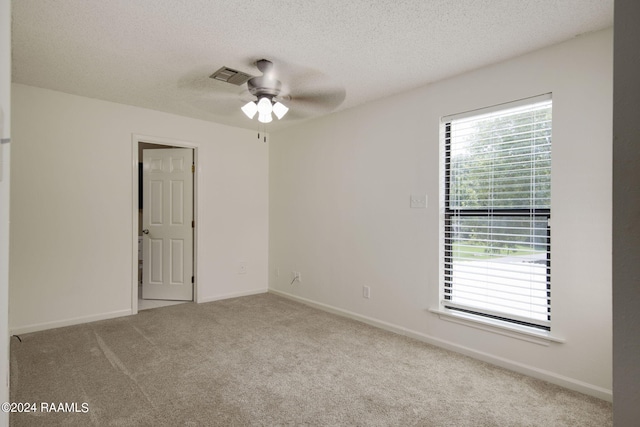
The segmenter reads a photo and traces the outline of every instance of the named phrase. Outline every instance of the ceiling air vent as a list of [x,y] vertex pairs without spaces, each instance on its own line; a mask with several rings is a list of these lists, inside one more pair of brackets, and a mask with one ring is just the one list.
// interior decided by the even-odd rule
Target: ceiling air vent
[[248,81],[252,76],[242,72],[228,68],[229,67],[222,67],[210,76],[210,78],[240,86]]

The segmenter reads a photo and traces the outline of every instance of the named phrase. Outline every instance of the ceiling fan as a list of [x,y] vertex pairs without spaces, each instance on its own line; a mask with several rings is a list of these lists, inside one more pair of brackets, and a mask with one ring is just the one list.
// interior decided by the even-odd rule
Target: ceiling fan
[[[246,85],[247,92],[254,98],[240,108],[251,120],[257,115],[258,121],[265,124],[272,122],[274,114],[278,120],[283,118],[291,107],[293,117],[297,118],[314,115],[332,110],[342,103],[345,97],[345,89],[338,88],[333,84],[327,83],[327,77],[317,71],[307,70],[300,68],[293,70],[285,64],[281,64],[276,68],[272,62],[266,59],[256,60],[255,65],[262,75],[255,76],[223,66],[209,77],[213,79],[239,86]],[[280,79],[285,81],[284,85]]]

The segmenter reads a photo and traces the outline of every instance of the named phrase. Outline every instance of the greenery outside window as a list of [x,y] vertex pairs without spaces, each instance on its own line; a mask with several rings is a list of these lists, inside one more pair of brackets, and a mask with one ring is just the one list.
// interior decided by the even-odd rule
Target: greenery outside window
[[444,274],[441,292],[443,308],[482,317],[548,331],[551,327],[551,157],[552,103],[550,94],[490,108],[443,118],[444,154],[444,198],[442,268]]

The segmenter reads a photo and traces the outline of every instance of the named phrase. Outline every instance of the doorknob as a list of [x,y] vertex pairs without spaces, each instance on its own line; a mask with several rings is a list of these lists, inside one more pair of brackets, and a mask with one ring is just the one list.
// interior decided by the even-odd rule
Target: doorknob
[[143,229],[142,232],[144,234],[149,234],[149,230],[147,229]]

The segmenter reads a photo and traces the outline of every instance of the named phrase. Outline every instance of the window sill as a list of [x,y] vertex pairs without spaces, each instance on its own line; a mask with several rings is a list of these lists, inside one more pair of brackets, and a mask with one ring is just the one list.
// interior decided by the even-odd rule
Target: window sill
[[529,328],[517,325],[508,325],[503,322],[487,318],[487,319],[482,318],[470,314],[444,309],[429,309],[429,311],[439,316],[440,319],[451,322],[498,334],[530,342],[541,345],[548,346],[552,343],[564,343],[565,339],[551,335],[549,332],[532,330]]

